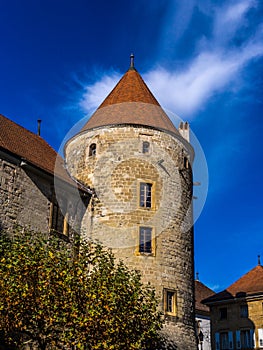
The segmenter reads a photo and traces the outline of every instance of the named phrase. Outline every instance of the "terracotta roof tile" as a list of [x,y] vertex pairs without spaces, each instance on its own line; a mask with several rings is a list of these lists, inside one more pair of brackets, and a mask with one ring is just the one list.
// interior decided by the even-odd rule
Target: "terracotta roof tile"
[[232,299],[236,297],[239,297],[263,293],[263,267],[260,265],[258,265],[252,269],[231,285],[226,289],[203,301],[206,303],[214,302],[223,300]]
[[82,129],[82,131],[101,126],[116,124],[136,124],[149,126],[179,134],[177,130],[154,96],[147,86],[138,72],[133,68],[128,70],[115,87],[102,103]]
[[215,294],[215,292],[206,286],[201,282],[197,280],[195,280],[195,310],[198,311],[209,312],[209,307],[203,304],[202,301],[202,300],[207,298]]
[[71,181],[65,170],[63,166],[63,160],[51,146],[41,137],[33,133],[0,114],[0,147],[22,158],[26,161],[39,168],[53,175],[55,166],[56,164],[56,175],[57,175],[67,181]]

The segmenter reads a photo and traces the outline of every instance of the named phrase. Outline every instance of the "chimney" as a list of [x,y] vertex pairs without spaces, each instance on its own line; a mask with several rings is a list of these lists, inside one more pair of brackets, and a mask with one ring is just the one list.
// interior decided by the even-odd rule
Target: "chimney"
[[37,135],[40,136],[40,132],[41,122],[42,120],[39,119],[37,120],[38,124],[38,128]]
[[180,124],[178,130],[182,137],[188,141],[189,143],[190,141],[190,132],[189,123],[187,122],[183,123],[185,122],[180,122]]

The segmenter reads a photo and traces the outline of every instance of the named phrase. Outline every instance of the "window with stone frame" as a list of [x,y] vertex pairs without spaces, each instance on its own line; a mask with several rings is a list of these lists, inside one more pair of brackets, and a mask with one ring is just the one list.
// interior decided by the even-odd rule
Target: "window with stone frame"
[[152,227],[147,227],[141,226],[139,229],[139,253],[146,253],[150,254],[153,253],[153,242],[152,231]]
[[143,208],[152,208],[153,203],[152,198],[153,193],[152,188],[153,190],[153,185],[152,183],[144,182],[140,182],[139,197],[140,203],[140,207]]
[[51,204],[50,211],[50,230],[55,232],[67,235],[68,233],[68,228],[67,215],[64,216],[57,202],[55,201],[54,200]]
[[176,291],[168,289],[164,289],[164,308],[165,314],[175,316],[176,314]]

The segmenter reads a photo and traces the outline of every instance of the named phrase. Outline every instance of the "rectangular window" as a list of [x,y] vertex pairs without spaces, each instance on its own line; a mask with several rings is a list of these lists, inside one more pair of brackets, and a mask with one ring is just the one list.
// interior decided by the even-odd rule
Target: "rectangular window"
[[228,332],[221,332],[220,335],[220,349],[224,350],[228,350],[229,346],[228,341]]
[[142,151],[145,155],[145,153],[149,153],[150,149],[150,143],[147,141],[143,141],[143,144]]
[[234,332],[230,331],[229,330],[228,335],[229,348],[230,350],[234,349],[233,337],[233,333]]
[[58,204],[53,202],[52,204],[51,202],[50,213],[50,222],[49,227],[50,225],[50,230],[53,231],[67,235],[68,233],[68,224],[67,215],[64,217],[61,210],[58,205]]
[[249,349],[251,348],[253,343],[253,339],[251,338],[251,334],[250,330],[242,330],[240,331],[241,347],[243,349]]
[[172,290],[166,290],[165,288],[164,293],[164,309],[166,314],[172,315],[176,315],[176,292]]
[[141,182],[140,185],[140,207],[147,208],[151,208],[152,206],[152,185],[151,183],[147,183]]
[[243,318],[248,318],[248,306],[246,305],[241,305],[240,308],[240,317]]
[[142,253],[152,253],[152,228],[148,227],[140,227],[140,231],[139,236],[140,234],[139,241],[139,252]]
[[215,340],[216,350],[220,350],[220,334],[219,333],[215,333]]
[[219,314],[220,320],[227,319],[227,309],[225,306],[224,308],[220,308],[219,310]]

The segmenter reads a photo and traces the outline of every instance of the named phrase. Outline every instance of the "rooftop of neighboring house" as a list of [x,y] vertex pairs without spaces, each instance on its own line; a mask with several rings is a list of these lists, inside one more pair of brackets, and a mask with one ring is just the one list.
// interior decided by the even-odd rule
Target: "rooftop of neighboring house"
[[215,294],[215,292],[197,279],[195,281],[195,307],[196,313],[200,312],[201,313],[209,314],[209,307],[203,304],[202,305],[202,300],[211,296]]
[[72,182],[63,166],[63,160],[58,154],[42,137],[37,134],[35,134],[0,114],[0,149],[4,150],[9,153],[19,158],[25,162],[25,164],[32,165],[48,173],[53,176],[55,171],[56,176],[57,176],[68,182]]
[[263,294],[263,267],[260,263],[244,275],[224,290],[202,301],[208,305],[219,301],[228,300],[241,297],[252,296]]

